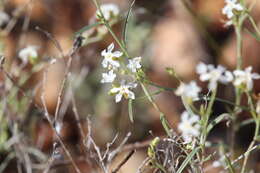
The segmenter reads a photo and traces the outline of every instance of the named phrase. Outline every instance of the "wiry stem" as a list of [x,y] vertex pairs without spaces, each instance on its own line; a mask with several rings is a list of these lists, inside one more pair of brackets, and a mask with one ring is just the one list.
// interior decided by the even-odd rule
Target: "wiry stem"
[[[94,3],[99,12],[100,12],[102,20],[104,24],[107,28],[114,39],[117,43],[124,54],[125,56],[129,58],[130,57],[127,50],[126,49],[123,43],[124,42],[121,42],[113,31],[108,21],[105,19],[99,4],[97,0],[92,0]],[[170,136],[170,131],[169,124],[165,116],[160,110],[158,106],[154,101],[152,97],[148,91],[144,83],[140,82],[140,83],[145,94],[148,98],[148,99],[156,110],[160,113],[160,119],[165,130],[166,130],[168,136],[169,134]]]
[[[254,135],[253,139],[248,148],[246,152],[242,167],[241,173],[245,173],[246,169],[246,167],[251,151],[254,146],[256,142],[256,138],[258,137],[260,126],[260,120],[257,116],[257,114],[253,111],[251,111],[251,113],[254,119],[255,119],[255,123],[256,123]],[[249,101],[249,105],[252,110],[255,110],[254,104],[251,96],[249,92],[247,92],[247,96]]]

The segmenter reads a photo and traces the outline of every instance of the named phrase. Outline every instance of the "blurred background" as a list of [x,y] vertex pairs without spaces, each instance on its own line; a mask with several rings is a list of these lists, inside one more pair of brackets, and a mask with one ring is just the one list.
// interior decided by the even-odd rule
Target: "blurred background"
[[[201,62],[224,65],[231,70],[235,69],[236,63],[236,37],[232,27],[224,27],[225,18],[221,12],[224,5],[224,0],[192,0],[185,4],[179,0],[136,0],[129,22],[127,46],[131,56],[142,56],[146,73],[150,80],[162,86],[176,88],[178,82],[165,71],[167,67],[173,68],[183,81],[198,80],[195,70],[197,64]],[[92,128],[92,137],[101,148],[105,148],[107,143],[118,133],[117,145],[123,140],[128,132],[132,133],[128,143],[142,142],[165,134],[161,125],[158,112],[157,113],[146,99],[137,99],[145,95],[139,88],[133,105],[134,123],[130,122],[128,114],[128,101],[123,101],[115,104],[114,97],[107,94],[109,86],[100,83],[102,70],[101,65],[101,51],[107,47],[111,42],[115,42],[108,33],[103,40],[81,47],[77,54],[73,57],[71,75],[74,80],[75,89],[73,95],[83,129],[87,134],[87,117],[91,118]],[[16,82],[22,78],[21,71],[16,71],[21,64],[18,55],[19,50],[29,45],[37,46],[40,59],[43,63],[60,56],[60,52],[56,47],[51,39],[35,28],[37,26],[50,33],[59,43],[64,53],[68,53],[72,46],[75,33],[88,24],[95,14],[96,9],[91,0],[1,0],[1,10],[5,11],[10,17],[10,22],[1,24],[5,32],[1,36],[1,44],[6,60],[6,67]],[[8,120],[8,126],[14,122],[19,122],[18,130],[21,136],[20,140],[25,148],[36,148],[43,152],[47,157],[51,155],[53,150],[54,136],[52,129],[42,113],[31,102],[23,113],[12,111],[8,113],[12,118]],[[62,138],[68,146],[81,170],[89,173],[93,167],[79,159],[84,156],[82,140],[72,108],[72,103],[64,101],[61,106],[61,113],[64,117],[61,133]],[[50,114],[54,114],[60,89],[65,71],[64,61],[60,58],[56,63],[51,65],[46,73],[45,96],[46,105]],[[154,97],[157,103],[165,114],[171,125],[176,131],[180,116],[184,109],[180,99],[171,92],[166,91]],[[252,66],[255,72],[260,72],[260,44],[247,32],[243,31],[243,67]],[[41,94],[43,87],[38,85],[44,78],[44,70],[38,70],[21,86],[26,92],[33,92],[33,103],[41,105]],[[239,129],[236,138],[236,151],[238,155],[243,152],[252,139],[255,126],[249,124]],[[125,173],[135,172],[146,157],[146,149],[140,149],[119,171]],[[209,137],[211,142],[228,141],[226,123],[221,123],[212,132]],[[233,101],[234,94],[232,86],[220,86],[218,97]],[[126,14],[132,1],[124,0],[108,0],[101,3],[115,3],[119,5],[122,14]],[[260,1],[247,0],[248,3],[255,4],[251,13],[260,28]],[[15,173],[19,170],[16,165],[19,160],[11,158],[3,172],[8,173]],[[250,163],[255,172],[260,172],[260,157],[259,152],[252,155]],[[75,172],[69,163],[52,168],[49,172]],[[213,117],[226,111],[226,106],[217,102],[214,106]],[[112,27],[118,36],[122,35],[123,21],[120,21]],[[3,163],[9,154],[9,151],[0,150],[0,163]],[[255,82],[254,91],[257,95],[260,90],[260,82]],[[205,94],[207,91],[207,83],[199,83]],[[250,116],[246,113],[241,113],[239,119],[244,120]],[[13,131],[7,130],[7,140],[12,137]],[[32,65],[27,65],[22,71],[31,71]],[[252,26],[246,22],[244,27],[252,31]],[[208,172],[219,172],[222,168],[217,168]],[[156,87],[150,87],[150,91],[156,91]],[[63,97],[72,97],[67,92]],[[4,81],[5,76],[1,74],[1,80]],[[117,158],[122,159],[124,153]],[[40,169],[32,172],[42,172]],[[20,92],[17,97],[22,97]]]

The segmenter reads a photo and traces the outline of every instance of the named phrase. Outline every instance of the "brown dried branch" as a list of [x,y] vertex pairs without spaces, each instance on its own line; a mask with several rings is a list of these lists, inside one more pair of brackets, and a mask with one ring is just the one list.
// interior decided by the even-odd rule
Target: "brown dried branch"
[[120,163],[116,168],[116,169],[113,170],[112,173],[117,173],[120,169],[132,156],[135,152],[135,150],[133,150],[128,153],[128,154]]

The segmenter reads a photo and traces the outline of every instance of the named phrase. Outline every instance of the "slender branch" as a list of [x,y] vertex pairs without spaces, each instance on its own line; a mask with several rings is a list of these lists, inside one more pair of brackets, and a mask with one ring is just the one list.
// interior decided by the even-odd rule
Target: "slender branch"
[[117,173],[120,169],[132,156],[135,152],[135,150],[133,150],[128,153],[128,154],[120,163],[116,168],[116,169],[113,170],[112,173]]

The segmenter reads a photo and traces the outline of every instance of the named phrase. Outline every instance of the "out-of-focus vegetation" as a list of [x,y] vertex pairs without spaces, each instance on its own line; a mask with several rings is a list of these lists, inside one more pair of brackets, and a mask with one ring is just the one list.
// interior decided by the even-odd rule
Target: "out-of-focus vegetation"
[[[196,66],[202,61],[208,64],[222,64],[230,70],[236,69],[237,61],[237,36],[233,26],[229,27],[224,26],[226,18],[221,11],[225,4],[224,0],[159,0],[136,0],[128,17],[128,12],[132,2],[125,0],[102,1],[99,3],[116,3],[120,9],[120,14],[118,20],[111,22],[112,29],[117,37],[126,41],[125,45],[131,57],[142,56],[142,69],[149,80],[146,84],[156,103],[165,116],[176,137],[167,136],[162,124],[160,115],[147,98],[141,87],[135,88],[135,98],[131,104],[125,99],[116,104],[114,96],[108,95],[111,86],[100,83],[104,70],[101,64],[103,59],[101,53],[112,41],[116,45],[115,50],[121,50],[119,46],[106,28],[99,28],[103,24],[97,24],[96,12],[97,8],[91,0],[1,0],[0,5],[0,11],[5,12],[9,17],[5,20],[0,18],[1,31],[0,42],[1,67],[0,78],[0,172],[8,173],[25,172],[77,172],[77,173],[110,171],[127,173],[141,171],[146,164],[148,168],[142,171],[147,172],[157,171],[166,172],[173,164],[177,170],[186,159],[181,156],[187,156],[187,170],[197,166],[201,168],[198,172],[240,171],[242,168],[228,169],[224,170],[222,166],[211,167],[218,158],[229,157],[225,161],[229,163],[245,153],[254,135],[255,127],[254,122],[248,110],[248,99],[245,93],[241,95],[240,109],[236,109],[236,124],[230,117],[218,123],[210,132],[207,139],[213,145],[202,152],[214,155],[205,159],[204,165],[188,165],[189,161],[196,157],[200,157],[197,146],[186,151],[182,149],[183,138],[179,137],[178,125],[181,119],[182,112],[186,109],[181,99],[174,94],[175,89],[180,85],[179,79],[187,83],[193,79],[199,81],[199,77],[196,73]],[[243,41],[242,48],[243,68],[252,66],[254,72],[260,73],[260,52],[259,33],[255,34],[255,27],[260,28],[260,2],[251,0],[245,0],[246,6],[252,7],[250,14],[256,23],[254,27],[249,19],[244,22],[241,34]],[[219,84],[218,88],[217,99],[212,106],[210,122],[224,113],[233,111],[235,96],[234,88],[230,85]],[[249,158],[247,165],[254,173],[260,172],[260,163],[259,150],[253,150]],[[29,60],[22,59],[19,53],[29,46],[34,46],[38,56],[30,56]],[[260,81],[256,79],[252,93],[254,103],[259,102]],[[199,82],[203,92],[207,94],[207,83]],[[83,29],[83,39],[76,34]],[[226,152],[228,147],[232,148],[231,154]],[[254,142],[259,149],[259,139]],[[199,111],[204,108],[196,103]],[[164,163],[168,159],[175,164]],[[103,163],[113,165],[108,168]],[[93,26],[86,30],[85,26]],[[238,162],[243,163],[243,157]],[[127,30],[125,23],[127,17]],[[150,156],[150,161],[145,162]],[[165,164],[165,168],[160,167]]]

